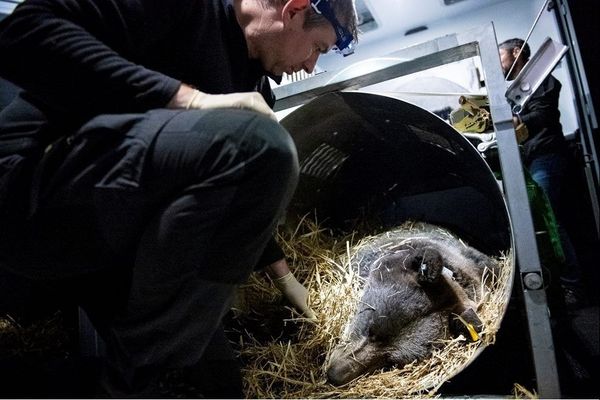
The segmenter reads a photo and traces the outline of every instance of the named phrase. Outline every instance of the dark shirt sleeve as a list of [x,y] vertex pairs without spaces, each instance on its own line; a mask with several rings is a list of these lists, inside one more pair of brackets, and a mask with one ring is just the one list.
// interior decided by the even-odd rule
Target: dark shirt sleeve
[[560,116],[558,105],[560,85],[555,79],[547,79],[538,89],[529,101],[525,109],[521,114],[521,118],[528,128],[530,138],[534,137],[546,128],[559,122]]
[[179,87],[180,81],[147,68],[136,62],[151,45],[147,41],[167,33],[177,21],[182,7],[178,7],[179,0],[161,7],[157,0],[27,0],[16,8],[14,12],[0,23],[0,75],[36,96],[55,112],[67,113],[72,119],[76,115],[84,119],[89,116],[104,113],[138,112],[165,106]]
[[262,255],[254,269],[256,270],[260,270],[277,261],[285,258],[285,255],[283,251],[276,241],[274,237],[271,237]]

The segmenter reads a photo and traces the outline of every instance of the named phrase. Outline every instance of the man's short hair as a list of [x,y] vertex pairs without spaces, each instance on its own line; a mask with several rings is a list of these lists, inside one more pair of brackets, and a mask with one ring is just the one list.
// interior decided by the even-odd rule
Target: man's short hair
[[506,40],[499,45],[500,49],[511,51],[516,48],[521,49],[521,57],[523,58],[523,62],[529,60],[531,54],[529,45],[522,39],[518,38],[515,38]]
[[[355,42],[356,42],[358,37],[357,16],[355,5],[355,0],[328,0],[329,3],[337,19],[342,26],[352,34]],[[304,26],[306,28],[328,24],[331,24],[324,16],[317,13],[309,6],[309,11],[308,11]],[[266,4],[273,5],[278,5],[287,1],[288,0],[263,0]]]

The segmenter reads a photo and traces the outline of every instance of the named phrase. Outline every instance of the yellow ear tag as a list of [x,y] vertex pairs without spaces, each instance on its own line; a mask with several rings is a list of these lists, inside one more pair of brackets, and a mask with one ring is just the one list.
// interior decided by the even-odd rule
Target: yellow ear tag
[[480,337],[475,328],[473,325],[465,321],[460,315],[456,315],[456,316],[459,320],[459,321],[465,325],[470,335],[472,341],[474,342],[480,340]]
[[471,336],[472,341],[478,341],[480,338],[473,325],[469,323],[466,324],[466,325],[469,332]]

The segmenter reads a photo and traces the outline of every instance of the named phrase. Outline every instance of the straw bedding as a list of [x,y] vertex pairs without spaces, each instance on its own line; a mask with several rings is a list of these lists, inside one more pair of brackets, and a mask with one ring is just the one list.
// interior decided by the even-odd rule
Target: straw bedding
[[[338,236],[319,228],[317,223],[304,219],[293,231],[281,230],[279,239],[297,278],[309,288],[311,306],[319,316],[315,322],[305,320],[291,309],[282,307],[283,301],[280,294],[265,276],[257,273],[240,290],[234,305],[232,316],[228,318],[229,337],[236,342],[243,362],[244,387],[247,398],[383,398],[434,397],[441,385],[468,365],[486,346],[493,344],[510,295],[513,267],[510,254],[497,259],[502,264],[501,274],[491,277],[491,292],[483,291],[478,315],[484,324],[481,341],[472,343],[461,337],[443,342],[428,358],[403,367],[376,371],[339,388],[326,383],[325,370],[329,354],[341,336],[345,326],[353,314],[361,293],[361,279],[350,266],[352,257],[369,238],[358,234]],[[66,333],[59,315],[26,327],[3,315],[0,319],[0,354],[65,354],[71,340]],[[535,394],[516,383],[513,395],[519,398],[536,398]],[[411,229],[411,224],[404,224],[403,229]]]
[[69,332],[65,329],[63,317],[59,311],[54,314],[25,324],[23,324],[16,320],[9,315],[4,315],[0,316],[0,357],[42,356],[47,357],[51,355],[67,355],[72,338],[69,336]]
[[[265,276],[256,273],[240,291],[234,309],[236,317],[231,323],[230,337],[237,342],[244,366],[243,370],[245,394],[249,398],[394,398],[415,396],[422,397],[435,396],[441,385],[468,365],[486,346],[493,344],[510,295],[513,268],[510,254],[496,259],[502,266],[499,276],[484,276],[491,290],[484,290],[483,282],[480,293],[478,315],[483,323],[481,340],[473,343],[462,337],[444,341],[426,359],[398,368],[382,370],[364,376],[340,387],[336,387],[326,382],[325,368],[329,354],[341,336],[345,326],[353,314],[361,294],[361,279],[350,266],[352,257],[370,238],[357,239],[357,234],[339,237],[321,229],[313,221],[303,220],[294,231],[281,231],[278,238],[298,279],[309,288],[309,303],[318,316],[315,322],[307,321],[290,309],[282,313],[281,296]],[[411,221],[400,228],[410,230],[415,227]]]

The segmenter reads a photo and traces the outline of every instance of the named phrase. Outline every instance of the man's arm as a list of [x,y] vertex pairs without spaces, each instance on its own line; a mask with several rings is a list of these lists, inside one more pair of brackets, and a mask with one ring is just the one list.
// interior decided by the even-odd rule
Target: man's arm
[[150,70],[134,61],[152,39],[146,34],[148,27],[152,27],[152,37],[163,35],[171,28],[165,21],[178,22],[177,5],[170,2],[159,10],[156,2],[141,0],[120,1],[116,0],[99,1],[91,0],[28,0],[17,7],[13,13],[0,23],[0,74],[26,90],[57,111],[68,113],[72,117],[76,114],[90,115],[113,112],[136,112],[165,106],[180,87],[179,81],[158,72]]
[[288,265],[283,252],[273,236],[268,243],[255,269],[264,269],[275,285],[295,308],[307,318],[312,319],[316,318],[314,311],[308,306],[308,290],[300,283],[297,280],[291,271]]
[[316,318],[315,314],[308,304],[308,291],[304,285],[297,281],[297,280],[290,270],[285,258],[283,258],[271,264],[266,269],[267,273],[273,280],[275,285],[295,308],[307,318],[312,319]]

